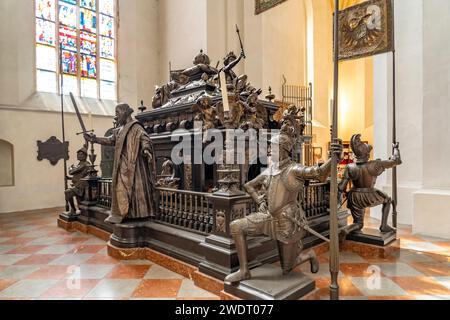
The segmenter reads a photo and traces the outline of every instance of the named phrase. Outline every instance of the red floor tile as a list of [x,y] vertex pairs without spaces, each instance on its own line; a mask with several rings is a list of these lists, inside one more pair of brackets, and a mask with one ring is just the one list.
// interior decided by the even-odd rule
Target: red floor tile
[[372,273],[367,271],[369,270],[370,264],[366,263],[343,263],[340,265],[340,269],[346,276],[355,277],[368,277],[372,275]]
[[43,266],[38,270],[33,273],[27,277],[27,279],[40,280],[59,280],[64,278],[68,273],[67,274],[68,268],[68,266]]
[[25,245],[37,239],[38,238],[24,238],[16,237],[2,243],[2,245]]
[[17,262],[15,265],[45,265],[49,263],[57,258],[61,256],[62,255],[48,254],[35,254],[31,256]]
[[432,244],[437,245],[448,250],[450,250],[450,242],[432,242]]
[[[343,297],[359,297],[364,295],[353,285],[350,279],[346,278],[339,278],[340,295]],[[315,297],[319,299],[322,297],[329,297],[330,293],[329,289],[331,282],[330,278],[317,278],[316,281],[316,287],[318,290],[314,293]]]
[[106,247],[105,245],[80,245],[72,251],[69,253],[84,254],[95,254],[97,253]]
[[390,278],[411,295],[450,295],[450,289],[447,288],[441,285],[432,279],[428,277],[394,277]]
[[446,277],[450,276],[450,268],[447,264],[438,262],[434,263],[422,263],[418,262],[416,263],[411,263],[412,266],[419,271],[428,276],[439,277]]
[[107,276],[107,278],[112,279],[142,279],[145,275],[149,269],[151,267],[148,265],[117,265]]
[[7,254],[31,254],[36,253],[48,247],[47,245],[31,245],[29,246],[23,246],[12,250],[7,252]]
[[99,280],[69,280],[65,279],[67,280],[62,280],[45,292],[41,297],[44,298],[82,298],[85,296],[98,284]]
[[70,237],[61,240],[55,243],[55,244],[59,245],[60,244],[79,244],[89,240],[91,238],[85,237]]
[[438,262],[441,262],[446,263],[450,262],[450,251],[446,251],[448,252],[432,253],[427,253],[425,254]]
[[9,287],[18,281],[19,280],[12,280],[0,279],[0,292],[5,289]]
[[184,301],[182,300],[197,301],[207,301],[220,300],[220,298],[218,297],[206,297],[200,298],[191,297],[187,298],[178,298],[175,300]]
[[96,254],[84,263],[85,264],[100,264],[107,265],[116,264],[120,263],[120,261],[107,255],[108,254]]
[[180,288],[182,280],[143,280],[137,289],[133,293],[132,297],[137,298],[176,298]]
[[370,296],[369,295],[368,300],[379,300],[383,301],[392,300],[399,300],[397,301],[404,300],[416,300],[415,297],[411,296]]
[[16,237],[27,232],[28,231],[1,231],[0,233],[0,237],[3,238]]

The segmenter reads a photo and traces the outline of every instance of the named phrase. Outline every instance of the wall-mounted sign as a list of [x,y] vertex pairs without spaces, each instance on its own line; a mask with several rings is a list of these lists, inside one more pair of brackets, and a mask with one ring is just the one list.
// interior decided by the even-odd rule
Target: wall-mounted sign
[[69,142],[62,143],[60,140],[53,136],[48,139],[48,140],[44,142],[40,141],[37,141],[38,150],[38,154],[37,158],[40,162],[45,159],[49,160],[54,167],[61,159],[69,160]]

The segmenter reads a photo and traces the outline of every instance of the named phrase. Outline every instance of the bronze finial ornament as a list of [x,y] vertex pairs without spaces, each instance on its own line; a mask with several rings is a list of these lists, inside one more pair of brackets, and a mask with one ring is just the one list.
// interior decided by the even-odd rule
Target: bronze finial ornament
[[351,148],[356,157],[356,163],[348,165],[345,170],[344,177],[339,186],[339,191],[345,193],[349,182],[352,182],[353,188],[347,193],[348,207],[352,214],[354,222],[344,230],[347,234],[353,232],[360,232],[364,227],[364,218],[366,209],[380,205],[382,205],[382,222],[380,228],[381,233],[387,233],[396,231],[388,225],[388,219],[392,203],[392,199],[386,194],[375,188],[377,177],[381,175],[386,169],[391,169],[401,165],[402,162],[398,143],[393,146],[393,156],[388,160],[378,160],[370,161],[370,153],[373,147],[368,144],[361,142],[361,134],[355,134],[351,140]]
[[[299,195],[303,193],[305,182],[311,180],[325,181],[329,176],[331,168],[331,159],[321,167],[306,167],[293,161],[291,157],[295,143],[295,135],[286,131],[273,138],[271,142],[272,147],[277,144],[279,151],[279,162],[274,162],[268,169],[255,179],[245,184],[245,189],[259,207],[257,212],[231,223],[230,229],[236,244],[236,248],[240,265],[240,270],[226,277],[225,282],[230,283],[237,283],[251,278],[247,255],[247,236],[268,236],[277,241],[282,270],[284,275],[289,274],[296,267],[306,262],[310,262],[311,272],[316,273],[320,270],[315,252],[311,251],[306,254],[302,253],[303,245],[302,240],[306,233],[307,222],[305,214],[298,200]],[[331,146],[332,153],[340,160],[342,153],[342,142],[334,141]]]
[[112,200],[111,215],[104,221],[114,224],[119,224],[125,219],[139,219],[153,217],[156,213],[155,207],[157,195],[155,190],[156,182],[155,172],[156,168],[153,146],[151,141],[143,126],[136,120],[132,118],[133,109],[127,104],[119,104],[116,108],[116,115],[115,119],[118,128],[114,129],[112,137],[99,138],[92,134],[84,134],[85,140],[95,143],[108,146],[115,146],[114,163],[112,181]]

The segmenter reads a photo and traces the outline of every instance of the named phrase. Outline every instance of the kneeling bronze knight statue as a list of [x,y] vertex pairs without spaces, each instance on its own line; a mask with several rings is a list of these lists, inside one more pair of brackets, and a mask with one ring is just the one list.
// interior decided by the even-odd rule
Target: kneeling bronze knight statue
[[[226,277],[225,282],[230,283],[237,283],[251,278],[247,255],[247,236],[259,236],[266,235],[277,241],[283,275],[289,274],[293,269],[302,264],[309,261],[311,265],[311,272],[315,273],[319,272],[319,264],[315,252],[312,250],[306,254],[302,253],[303,247],[302,240],[306,234],[307,224],[306,216],[298,199],[299,194],[303,193],[305,182],[309,180],[317,180],[324,181],[329,177],[331,169],[331,159],[321,167],[306,167],[293,161],[291,157],[295,143],[295,136],[284,131],[279,135],[273,138],[271,142],[272,150],[274,144],[279,146],[279,162],[274,164],[254,180],[246,184],[245,188],[259,207],[259,211],[244,218],[232,222],[230,226],[231,232],[235,241],[240,267],[238,271]],[[342,155],[342,144],[339,140],[331,145],[331,151],[337,154],[339,160]]]
[[351,147],[356,159],[356,163],[348,165],[345,170],[344,177],[339,186],[339,191],[345,194],[349,182],[352,182],[352,189],[347,193],[348,207],[353,217],[354,223],[344,230],[344,234],[348,234],[352,232],[361,232],[364,227],[365,210],[379,205],[383,205],[382,212],[382,222],[379,230],[384,234],[396,231],[388,225],[388,218],[393,201],[388,195],[375,188],[377,177],[381,175],[386,169],[391,169],[402,164],[399,147],[398,143],[393,146],[393,156],[388,160],[379,160],[369,161],[372,146],[361,141],[361,134],[355,134],[351,139]]
[[69,178],[72,182],[72,187],[68,188],[65,192],[65,198],[70,206],[70,211],[66,214],[71,215],[75,215],[77,211],[75,205],[74,198],[76,198],[78,203],[82,198],[84,194],[85,186],[85,182],[82,180],[89,174],[90,164],[87,160],[87,149],[84,145],[84,147],[77,151],[77,158],[79,162],[78,165],[72,165],[69,169],[68,173],[73,177]]

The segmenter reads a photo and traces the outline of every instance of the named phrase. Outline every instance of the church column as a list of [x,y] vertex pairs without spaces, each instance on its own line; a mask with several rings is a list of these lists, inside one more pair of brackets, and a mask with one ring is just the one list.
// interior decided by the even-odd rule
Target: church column
[[450,97],[450,43],[441,35],[447,35],[450,28],[450,3],[445,0],[428,0],[423,2],[423,125],[423,160],[423,189],[414,194],[414,218],[413,233],[445,238],[450,238],[450,170],[447,165],[450,154],[450,129],[449,125],[450,119],[449,105]]
[[[408,1],[395,1],[396,57],[397,79],[396,83],[397,97],[397,134],[404,164],[398,169],[398,221],[402,224],[413,224],[414,198],[414,193],[420,189],[422,184],[422,175],[423,161],[421,157],[423,150],[422,108],[423,104],[423,92],[422,57],[423,53],[422,36],[423,21],[422,16],[422,0],[412,0]],[[386,159],[391,155],[392,123],[392,53],[374,56],[374,158]],[[379,178],[378,187],[391,195],[392,176],[390,171]],[[373,217],[380,218],[382,213],[379,207],[371,211]]]

